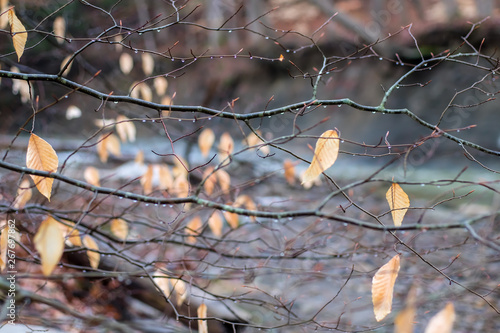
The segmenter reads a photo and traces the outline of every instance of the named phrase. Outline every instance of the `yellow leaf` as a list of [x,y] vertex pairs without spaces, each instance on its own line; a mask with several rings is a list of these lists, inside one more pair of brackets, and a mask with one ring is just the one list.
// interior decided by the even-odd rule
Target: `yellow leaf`
[[204,157],[207,157],[213,144],[215,140],[215,135],[213,131],[209,128],[205,128],[200,134],[198,138],[198,145],[201,152]]
[[320,174],[332,166],[336,160],[338,155],[339,150],[339,146],[338,133],[336,130],[328,130],[322,134],[320,138],[317,140],[313,159],[310,165],[303,175],[302,180],[302,184],[315,180]]
[[195,236],[199,235],[203,226],[201,218],[199,216],[195,216],[186,226],[185,231],[186,235],[188,235],[187,240],[187,242],[193,244],[197,241]]
[[230,212],[224,211],[223,210],[223,215],[226,220],[226,221],[228,224],[232,229],[236,229],[239,225],[239,218],[238,214]]
[[110,229],[112,233],[116,236],[121,239],[126,239],[129,231],[127,222],[124,220],[120,218],[116,218],[111,221]]
[[134,142],[136,138],[136,128],[134,124],[130,119],[125,116],[121,115],[119,115],[116,119],[116,129],[119,137],[122,142],[126,142],[127,140],[130,142]]
[[122,53],[120,56],[119,61],[119,66],[122,73],[126,75],[130,73],[134,66],[134,62],[132,57],[130,54],[126,53]]
[[53,26],[53,30],[56,37],[60,37],[61,38],[56,38],[57,42],[61,45],[64,41],[65,34],[66,30],[66,23],[64,18],[60,16],[58,16],[54,21]]
[[110,153],[116,156],[121,156],[120,141],[116,135],[112,134],[105,136],[106,135],[101,135],[97,144],[97,149],[98,155],[102,163],[106,163]]
[[18,57],[18,62],[23,54],[25,47],[28,35],[24,26],[21,22],[17,17],[15,13],[13,8],[10,8],[8,12],[9,23],[13,41],[13,45],[15,50]]
[[270,153],[270,149],[269,146],[265,145],[262,146],[263,142],[258,136],[262,136],[261,131],[257,129],[256,133],[252,132],[245,138],[246,144],[250,147],[256,146],[260,145],[259,151],[264,155],[268,155]]
[[15,201],[14,199],[13,207],[16,209],[20,209],[24,208],[25,204],[31,199],[32,195],[31,183],[30,182],[26,177],[21,183],[17,191],[17,195]]
[[[60,68],[61,71],[71,59],[72,57],[72,55],[69,55],[65,57],[61,63]],[[70,72],[73,62],[73,60],[66,68],[64,72],[63,71],[62,76],[66,77],[69,72]],[[58,41],[63,41],[59,39],[58,39]]]
[[455,320],[455,313],[453,303],[449,302],[445,307],[445,308],[432,317],[427,326],[424,333],[452,333],[453,324]]
[[220,169],[216,171],[215,175],[217,176],[218,182],[220,187],[223,192],[228,192],[230,191],[231,181],[230,175],[224,170]]
[[226,160],[230,155],[233,151],[234,147],[234,142],[231,136],[228,132],[226,132],[221,135],[218,147],[219,153],[219,161],[222,162]]
[[190,187],[188,180],[183,176],[179,176],[174,180],[173,189],[177,197],[181,198],[190,196],[189,195]]
[[390,207],[393,220],[395,226],[400,226],[406,213],[408,209],[407,209],[410,205],[410,201],[408,195],[404,191],[397,183],[393,183],[389,189],[386,194],[386,198],[388,202]]
[[79,234],[79,230],[75,228],[75,224],[71,221],[63,220],[64,224],[63,223],[59,223],[59,227],[63,236],[65,240],[66,245],[71,246],[82,246],[82,244],[81,239]]
[[295,164],[291,161],[288,159],[287,159],[283,162],[284,174],[285,179],[289,185],[294,185],[295,183]]
[[100,259],[100,254],[97,252],[92,251],[92,250],[96,250],[97,251],[99,249],[97,244],[89,235],[85,235],[83,239],[82,244],[88,249],[87,251],[87,255],[90,264],[93,269],[97,269],[99,265]]
[[42,271],[45,276],[49,276],[61,259],[64,249],[64,239],[60,229],[59,224],[55,219],[49,216],[41,224],[34,238],[34,244],[36,249],[40,254],[42,266]]
[[198,320],[198,332],[201,333],[208,333],[208,328],[207,321],[201,319],[207,317],[207,307],[205,303],[203,303],[198,307],[197,311],[197,315],[199,319]]
[[205,170],[202,176],[202,179],[204,179],[203,187],[207,195],[210,196],[213,192],[214,188],[217,181],[217,176],[213,173],[214,167],[210,166],[205,169]]
[[164,164],[161,164],[158,171],[159,175],[159,188],[162,190],[167,190],[172,188],[174,183],[174,180],[171,172],[168,166]]
[[387,263],[380,268],[374,276],[372,280],[372,299],[376,321],[380,321],[386,317],[391,311],[394,285],[400,268],[400,256],[396,255]]
[[152,74],[154,69],[154,60],[151,54],[147,53],[143,53],[141,57],[142,59],[142,68],[144,73],[148,76]]
[[165,295],[168,299],[170,296],[172,291],[171,289],[170,278],[165,274],[158,270],[154,273],[153,278],[153,280]]
[[160,77],[156,77],[153,81],[153,85],[155,89],[157,95],[161,97],[166,93],[168,87],[168,83],[167,79],[163,76],[158,76]]
[[[56,153],[50,144],[36,135],[35,134],[31,134],[28,145],[26,160],[26,164],[28,168],[49,172],[56,172],[58,165],[58,158]],[[54,179],[45,177],[33,175],[30,175],[40,193],[46,197],[50,202],[53,180]]]
[[69,120],[79,118],[81,117],[82,113],[81,109],[74,105],[72,105],[68,107],[66,111],[66,119]]
[[152,179],[153,181],[153,165],[148,165],[147,171],[144,174],[141,178],[140,181],[142,187],[145,194],[150,194],[153,190]]
[[95,186],[100,187],[100,178],[98,169],[92,166],[89,166],[85,169],[84,174],[84,178],[86,182],[90,184]]
[[416,311],[416,310],[415,306],[408,306],[400,312],[398,314],[395,319],[394,324],[395,328],[394,333],[413,333],[413,328]]
[[214,236],[219,237],[223,236],[222,235],[223,222],[219,212],[218,213],[217,211],[212,214],[208,220],[208,224],[210,229],[214,235]]

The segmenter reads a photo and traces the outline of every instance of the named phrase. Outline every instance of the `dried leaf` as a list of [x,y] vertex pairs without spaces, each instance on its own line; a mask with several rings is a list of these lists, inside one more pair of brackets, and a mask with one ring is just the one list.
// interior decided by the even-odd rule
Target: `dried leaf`
[[[145,82],[140,82],[133,91],[137,90],[139,93],[141,98],[146,101],[151,102],[153,98],[153,94],[151,89],[150,88]],[[134,97],[137,98],[139,97]]]
[[178,178],[180,176],[187,178],[188,174],[189,166],[186,160],[183,158],[179,156],[175,156],[174,161],[174,166],[172,170],[173,176],[174,178]]
[[23,54],[25,47],[28,35],[24,26],[21,22],[17,17],[15,13],[13,8],[10,8],[8,12],[9,23],[12,36],[13,44],[15,51],[18,57],[18,62]]
[[[241,195],[236,198],[234,205],[236,207],[244,207],[248,210],[252,210],[256,212],[257,208],[254,202],[249,195]],[[256,221],[256,217],[254,216],[249,217],[252,221]]]
[[153,81],[153,85],[155,89],[157,96],[161,96],[160,97],[164,96],[166,92],[168,87],[168,83],[167,79],[163,76],[158,76],[160,77],[156,77]]
[[400,312],[399,312],[394,321],[394,333],[413,333],[415,314],[416,314],[416,310],[415,306],[409,306],[405,308]]
[[110,153],[116,156],[121,156],[120,141],[116,135],[112,134],[105,136],[106,135],[101,135],[97,144],[97,149],[98,155],[102,163],[106,163]]
[[[50,144],[36,135],[32,133],[29,140],[26,159],[26,164],[28,168],[48,172],[56,172],[58,165],[58,158],[56,153]],[[50,202],[53,180],[54,179],[45,177],[33,175],[30,175],[40,193],[46,197]]]
[[207,157],[212,147],[215,140],[215,135],[212,129],[208,128],[205,128],[200,134],[198,138],[198,145],[201,152],[204,157]]
[[207,321],[205,320],[200,319],[202,318],[206,318],[207,316],[207,307],[205,303],[203,303],[198,307],[197,311],[197,315],[199,319],[198,320],[198,332],[201,333],[208,333],[208,328]]
[[25,178],[21,183],[17,191],[17,195],[15,201],[14,199],[13,207],[16,209],[20,209],[24,208],[25,204],[31,199],[32,195],[31,183],[30,183],[29,179]]
[[180,198],[187,197],[189,196],[190,186],[188,181],[185,176],[182,176],[182,175],[177,177],[174,181],[173,186],[172,186],[176,196]]
[[397,183],[393,183],[389,189],[386,193],[386,198],[388,202],[390,207],[393,220],[395,226],[400,226],[408,209],[407,209],[410,205],[410,201],[408,195],[404,191]]
[[295,183],[296,178],[295,177],[295,163],[288,159],[286,159],[283,164],[284,171],[284,175],[285,179],[289,185],[294,185]]
[[192,244],[196,243],[196,237],[194,236],[198,236],[201,232],[203,225],[201,218],[199,216],[195,216],[186,226],[185,231],[186,235],[188,235],[187,239],[186,239],[188,243]]
[[[222,162],[226,160],[230,155],[233,151],[234,147],[234,142],[231,136],[228,132],[226,132],[221,135],[219,142],[218,148],[219,154],[219,161]],[[228,161],[225,163],[229,163]]]
[[258,146],[259,146],[259,151],[264,155],[268,155],[270,152],[270,147],[266,145],[261,145],[265,142],[258,137],[262,136],[261,131],[257,129],[256,133],[252,132],[245,138],[246,143],[249,147]]
[[174,180],[171,172],[168,166],[164,164],[160,164],[159,167],[158,171],[159,175],[159,189],[163,190],[167,190],[172,188],[174,184]]
[[[8,15],[1,15],[0,18],[0,29],[5,29],[9,24],[9,22]],[[3,13],[7,11],[8,7],[8,0],[0,0],[0,13]]]
[[59,224],[55,219],[49,216],[41,224],[33,240],[36,250],[40,253],[42,267],[42,271],[45,276],[49,276],[60,261],[64,250],[64,239],[60,229]]
[[205,169],[205,170],[202,176],[202,179],[204,179],[203,187],[207,195],[210,196],[213,192],[215,185],[217,181],[217,176],[213,173],[214,167],[210,166]]
[[136,128],[134,124],[130,119],[125,116],[121,115],[119,115],[116,119],[116,127],[117,133],[120,138],[121,142],[126,142],[127,140],[130,142],[135,142],[136,138]]
[[167,275],[162,272],[158,270],[153,274],[153,280],[165,295],[168,299],[170,296],[172,291],[171,286],[170,279]]
[[239,215],[235,213],[224,211],[223,210],[223,215],[226,220],[226,221],[228,224],[232,229],[236,229],[239,225]]
[[328,130],[322,134],[320,138],[317,140],[313,159],[310,165],[306,171],[303,175],[302,180],[302,184],[311,181],[315,179],[323,172],[332,166],[336,160],[338,155],[339,150],[339,146],[338,133],[336,130]]
[[148,76],[152,74],[154,69],[154,60],[151,54],[147,53],[143,53],[141,57],[142,59],[142,68],[144,73]]
[[424,333],[452,333],[453,324],[455,320],[455,313],[453,303],[449,302],[445,307],[445,308],[432,317],[427,326]]
[[216,210],[210,217],[208,220],[208,224],[210,229],[214,235],[215,236],[220,238],[222,235],[223,222],[220,213]]
[[386,317],[391,311],[394,285],[400,268],[400,256],[396,254],[389,262],[384,265],[377,271],[372,280],[372,299],[376,321],[380,321]]
[[93,240],[91,236],[87,235],[85,235],[82,241],[82,244],[88,249],[87,252],[87,256],[89,260],[90,265],[93,269],[97,269],[99,265],[100,259],[100,253],[92,251],[93,250],[94,250],[98,251],[99,249],[97,243]]
[[149,194],[152,193],[153,189],[152,180],[153,182],[153,165],[148,165],[147,170],[141,178],[140,181],[142,187],[145,194]]
[[75,224],[73,222],[65,220],[62,220],[64,223],[59,223],[59,227],[63,236],[65,240],[65,244],[69,246],[82,246],[81,238],[80,237],[79,230],[75,228]]
[[[69,55],[65,57],[61,63],[60,68],[61,71],[72,58],[72,55]],[[66,68],[62,74],[65,78],[70,71],[73,63],[73,60]],[[59,42],[59,39],[58,40]]]
[[130,54],[126,53],[122,53],[120,56],[119,61],[119,67],[123,74],[127,75],[130,73],[134,66],[134,62],[132,57]]
[[110,225],[110,229],[113,234],[119,238],[124,240],[127,238],[129,230],[128,225],[126,221],[120,218],[117,218],[112,220]]
[[85,169],[84,174],[84,178],[86,182],[94,186],[100,187],[100,177],[98,169],[92,166],[89,166]]
[[55,18],[53,25],[53,30],[55,35],[61,38],[56,38],[57,42],[61,45],[64,41],[65,34],[66,30],[66,22],[64,18],[60,16],[59,16]]
[[231,180],[230,176],[225,170],[219,169],[218,169],[215,174],[217,176],[218,182],[220,187],[223,192],[229,192],[230,190],[231,184]]
[[66,118],[67,120],[76,119],[81,117],[82,113],[81,109],[74,105],[71,105],[67,108],[66,113]]

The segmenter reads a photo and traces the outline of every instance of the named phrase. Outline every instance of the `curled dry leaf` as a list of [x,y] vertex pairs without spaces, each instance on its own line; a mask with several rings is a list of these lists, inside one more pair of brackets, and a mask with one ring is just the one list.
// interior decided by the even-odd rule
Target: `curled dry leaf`
[[18,57],[19,62],[22,55],[23,55],[28,35],[24,26],[18,18],[15,13],[14,9],[10,8],[8,12],[8,16],[10,28],[12,36],[13,44],[15,51]]
[[100,253],[96,252],[94,252],[99,250],[97,243],[95,242],[91,236],[87,235],[85,235],[82,241],[83,246],[87,248],[87,256],[89,260],[90,265],[93,269],[97,269],[99,265],[100,259]]
[[89,166],[85,169],[84,174],[84,178],[86,182],[94,186],[100,187],[100,177],[98,169],[92,166]]
[[289,185],[294,185],[295,183],[295,163],[288,159],[287,159],[283,162],[284,174],[285,179]]
[[64,43],[64,39],[66,31],[66,23],[65,19],[61,16],[59,16],[55,18],[53,25],[53,29],[54,33],[58,38],[56,38],[56,41],[60,44]]
[[400,186],[400,185],[394,182],[386,193],[386,198],[388,202],[390,207],[393,220],[395,226],[400,226],[408,209],[410,205],[410,201],[408,196]]
[[14,201],[13,206],[15,209],[20,209],[24,208],[25,204],[31,199],[32,195],[31,183],[30,183],[29,179],[25,178],[21,183],[17,191],[17,195]]
[[81,109],[74,105],[71,105],[67,108],[66,113],[66,119],[69,120],[76,119],[81,117],[82,113]]
[[208,328],[207,321],[201,319],[207,317],[207,307],[205,303],[203,303],[198,307],[197,311],[197,315],[199,319],[198,320],[198,332],[201,333],[208,333]]
[[122,53],[120,56],[119,61],[119,66],[122,73],[126,75],[130,73],[134,66],[134,62],[132,57],[130,54],[126,53]]
[[221,216],[219,212],[215,211],[210,217],[208,220],[208,224],[210,229],[214,235],[215,236],[220,238],[222,235],[223,221]]
[[142,61],[142,68],[144,73],[148,76],[149,76],[153,73],[154,67],[154,60],[151,54],[147,53],[143,53],[141,57]]
[[[56,153],[50,144],[36,135],[32,133],[29,140],[26,158],[26,164],[28,168],[48,172],[56,172],[58,165],[58,158]],[[54,179],[45,177],[33,175],[30,175],[40,193],[46,197],[50,202],[53,180]]]
[[[221,136],[219,142],[218,148],[219,154],[219,161],[222,162],[226,160],[231,154],[233,152],[234,146],[234,142],[231,136],[228,132],[224,132]],[[226,161],[226,164],[230,162]]]
[[455,313],[453,303],[449,302],[442,310],[432,317],[427,326],[424,333],[452,333],[453,324],[455,320]]
[[201,152],[204,157],[207,157],[212,147],[215,140],[215,135],[212,129],[208,128],[205,128],[200,134],[198,138],[198,145]]
[[64,239],[60,229],[59,224],[55,219],[49,216],[41,224],[33,240],[36,250],[40,253],[42,267],[42,271],[45,276],[49,276],[59,262],[62,256],[64,248]]
[[380,321],[386,317],[391,312],[394,286],[400,267],[400,256],[396,254],[389,262],[384,265],[377,271],[372,280],[372,301],[376,320]]
[[134,124],[130,119],[125,116],[121,115],[119,115],[116,119],[116,126],[117,133],[120,138],[121,142],[126,142],[127,140],[130,142],[135,142],[136,138],[136,128]]
[[155,89],[156,94],[161,97],[165,95],[166,92],[168,87],[168,83],[167,79],[163,76],[157,76],[153,81],[153,85]]
[[188,235],[187,240],[188,243],[193,244],[197,241],[195,236],[197,236],[201,233],[203,225],[201,218],[198,216],[196,216],[186,225],[185,230],[186,235]]
[[111,221],[110,228],[111,232],[116,236],[121,239],[125,240],[127,238],[129,230],[128,225],[126,221],[120,218],[116,218]]
[[63,221],[59,223],[59,227],[63,236],[65,240],[65,244],[69,246],[82,246],[81,238],[80,237],[79,230],[77,229],[76,228],[74,223],[70,221],[66,220],[61,220]]
[[333,165],[336,160],[338,156],[339,148],[339,139],[337,130],[329,130],[321,134],[320,138],[317,140],[314,152],[314,156],[312,161],[310,165],[303,175],[302,180],[302,184],[315,180],[318,176]]

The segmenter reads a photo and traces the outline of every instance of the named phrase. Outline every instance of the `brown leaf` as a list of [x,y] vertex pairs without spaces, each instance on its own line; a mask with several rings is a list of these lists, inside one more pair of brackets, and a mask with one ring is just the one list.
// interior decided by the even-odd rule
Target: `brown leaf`
[[259,150],[263,155],[267,155],[270,153],[270,149],[268,145],[261,145],[265,142],[261,140],[259,136],[263,136],[260,130],[257,130],[256,133],[252,132],[245,138],[246,143],[249,147],[258,146],[259,146]]
[[230,191],[231,184],[231,180],[230,176],[225,170],[219,169],[218,169],[215,174],[217,177],[219,185],[222,191],[226,193]]
[[198,320],[198,332],[201,333],[208,333],[208,328],[207,321],[205,320],[200,319],[202,318],[206,318],[207,316],[207,307],[205,303],[201,303],[197,310],[197,315],[199,319]]
[[119,238],[124,240],[127,238],[129,230],[128,225],[126,221],[120,218],[116,218],[112,220],[111,219],[110,229],[113,234]]
[[153,177],[153,165],[148,165],[147,170],[141,178],[140,181],[142,187],[145,194],[149,194],[152,193],[153,189],[153,183],[152,185]]
[[207,157],[212,147],[215,140],[215,135],[211,128],[205,128],[200,134],[198,138],[198,145],[201,152],[204,157]]
[[149,53],[143,53],[141,57],[142,61],[142,68],[144,73],[148,76],[152,74],[154,69],[154,60],[151,54]]
[[53,25],[53,30],[56,37],[60,37],[61,38],[56,38],[56,41],[61,45],[64,41],[65,34],[66,30],[66,22],[64,18],[60,16],[59,16],[55,18]]
[[16,209],[20,209],[24,208],[25,204],[31,199],[32,195],[31,183],[30,183],[29,179],[25,178],[21,183],[17,191],[17,195],[15,201],[14,199],[13,207]]
[[455,313],[453,303],[449,302],[445,307],[445,308],[432,317],[427,326],[424,333],[452,333],[453,324],[455,320]]
[[185,231],[186,235],[188,235],[187,239],[187,242],[192,244],[196,243],[196,237],[194,236],[198,236],[201,232],[203,225],[201,218],[199,216],[195,216],[186,226]]
[[293,185],[295,184],[295,163],[294,163],[288,159],[287,159],[283,162],[284,174],[285,180],[286,180],[288,184]]
[[239,225],[239,215],[235,213],[224,211],[223,210],[223,215],[226,220],[226,221],[228,224],[232,229],[236,229]]
[[94,186],[100,187],[100,177],[98,169],[92,166],[89,166],[85,169],[84,174],[84,178],[86,182]]
[[389,262],[384,265],[377,271],[372,280],[372,299],[376,321],[380,321],[386,317],[391,311],[394,285],[400,268],[400,256],[396,254]]
[[177,177],[174,181],[173,186],[172,186],[176,196],[180,198],[187,197],[189,196],[190,186],[190,185],[186,177],[181,175]]
[[216,176],[213,171],[215,169],[211,166],[210,166],[205,169],[205,170],[202,176],[202,179],[204,179],[203,187],[207,195],[210,196],[213,192],[215,185],[217,181],[217,176]]
[[24,26],[21,22],[17,17],[13,8],[10,8],[8,12],[9,23],[12,36],[13,44],[15,51],[18,57],[18,62],[20,59],[23,54],[25,47],[28,35]]
[[73,222],[65,220],[61,221],[65,223],[59,223],[59,227],[63,236],[65,240],[66,245],[71,246],[82,246],[81,238],[80,237],[79,230],[75,228],[75,224]]
[[220,238],[222,235],[223,222],[220,213],[216,210],[210,217],[208,220],[208,224],[210,229],[214,235],[215,236]]
[[108,135],[101,135],[97,144],[97,149],[98,155],[102,163],[106,163],[110,153],[116,156],[121,156],[121,150],[120,141],[116,135],[112,134]]
[[99,265],[100,259],[100,253],[92,251],[93,250],[99,250],[97,243],[93,240],[91,236],[87,235],[85,235],[82,241],[82,244],[88,249],[87,252],[87,256],[89,260],[90,264],[93,269],[97,269]]
[[406,307],[400,312],[399,312],[394,321],[394,333],[413,333],[416,311],[416,288],[413,286],[408,293],[406,301]]
[[122,142],[126,142],[127,140],[130,142],[135,142],[136,138],[136,128],[134,124],[130,119],[125,116],[121,115],[119,115],[116,119],[116,130],[119,137]]
[[408,209],[407,209],[410,205],[410,201],[408,195],[404,191],[397,183],[393,183],[389,189],[386,193],[386,198],[388,202],[390,207],[393,220],[395,226],[400,226]]
[[339,145],[338,134],[337,130],[328,130],[322,134],[320,138],[317,140],[313,159],[310,165],[306,171],[303,175],[302,180],[302,184],[315,180],[320,174],[332,166],[336,160],[338,155],[339,149]]
[[[234,142],[231,136],[228,132],[226,132],[221,135],[219,142],[218,148],[219,154],[219,161],[222,162],[226,160],[231,154],[233,152],[234,146]],[[226,161],[226,164],[230,162]]]
[[[29,140],[26,159],[26,164],[28,168],[48,172],[56,172],[58,165],[58,158],[56,153],[50,144],[36,135],[32,133]],[[53,180],[54,179],[45,177],[33,175],[30,175],[40,193],[46,197],[50,202]]]
[[64,250],[64,239],[60,229],[59,224],[55,219],[49,216],[41,224],[33,240],[36,250],[40,253],[42,267],[42,271],[45,276],[49,276],[60,261]]
[[130,54],[126,53],[122,53],[120,56],[119,61],[119,66],[122,73],[126,75],[130,73],[134,66],[134,62],[132,57]]

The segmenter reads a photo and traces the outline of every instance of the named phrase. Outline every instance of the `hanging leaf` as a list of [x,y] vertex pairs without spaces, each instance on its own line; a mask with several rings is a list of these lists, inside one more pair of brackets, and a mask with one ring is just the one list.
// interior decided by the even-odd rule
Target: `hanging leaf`
[[186,235],[188,235],[187,239],[186,239],[188,243],[192,244],[196,243],[196,237],[194,236],[198,236],[201,232],[203,225],[201,218],[199,216],[195,216],[186,226],[185,231]]
[[66,118],[67,120],[76,119],[81,117],[82,113],[81,109],[74,105],[72,105],[68,107],[66,111]]
[[178,178],[180,176],[184,176],[182,177],[187,178],[188,174],[189,166],[186,160],[183,158],[179,156],[175,156],[174,161],[174,166],[172,170],[173,176],[174,178]]
[[64,239],[60,229],[59,224],[55,219],[49,216],[41,224],[33,240],[36,250],[40,253],[42,267],[42,271],[45,276],[49,276],[61,259],[64,249]]
[[424,333],[452,333],[453,324],[455,320],[455,313],[453,303],[449,302],[445,307],[445,308],[432,317],[427,326]]
[[18,57],[18,62],[20,59],[23,54],[25,47],[28,35],[24,26],[18,18],[15,13],[13,8],[10,8],[8,12],[9,23],[12,36],[13,44],[15,51]]
[[101,135],[97,144],[97,149],[98,155],[102,163],[106,163],[110,153],[116,156],[121,156],[121,150],[120,141],[116,135],[112,134],[105,136]]
[[82,246],[81,238],[80,237],[79,230],[77,229],[76,228],[74,223],[70,221],[66,220],[62,220],[62,222],[58,224],[64,239],[65,239],[65,244],[69,246],[78,246],[78,247]]
[[[244,207],[248,210],[256,211],[257,207],[251,197],[247,195],[241,195],[236,198],[234,205],[236,207]],[[254,216],[250,216],[250,219],[255,222],[256,221],[256,217]]]
[[[72,55],[69,55],[65,57],[61,63],[60,68],[61,71],[72,58]],[[66,68],[62,74],[63,78],[64,76],[65,78],[70,71],[73,63],[73,60]],[[59,42],[59,39],[58,40]]]
[[186,177],[182,175],[180,176],[179,176],[175,179],[172,187],[174,192],[177,197],[181,198],[188,197],[189,195],[190,189],[190,185]]
[[[58,165],[58,158],[56,153],[50,144],[36,135],[32,133],[29,140],[26,158],[26,164],[28,168],[48,172],[56,172]],[[46,197],[50,202],[53,180],[54,179],[45,177],[33,175],[30,175],[40,193]]]
[[120,218],[116,218],[111,221],[110,228],[111,232],[116,236],[121,239],[125,240],[127,238],[129,230],[128,225],[126,221]]
[[197,315],[199,319],[198,320],[198,332],[201,333],[208,333],[208,328],[207,321],[201,319],[207,317],[207,307],[205,303],[203,303],[198,307],[197,311]]
[[24,208],[25,204],[31,199],[32,195],[31,183],[30,182],[26,177],[21,183],[17,191],[17,195],[15,201],[14,199],[13,207],[16,209],[20,209]]
[[136,128],[134,124],[130,119],[125,116],[121,115],[119,115],[116,119],[116,126],[117,133],[120,138],[121,142],[126,142],[127,140],[130,142],[135,142],[136,138]]
[[168,87],[168,83],[167,79],[163,76],[157,76],[153,81],[153,85],[155,89],[156,94],[161,97],[165,95],[166,92]]
[[165,274],[158,270],[153,274],[153,280],[165,295],[168,299],[170,296],[172,291],[172,287],[170,282],[170,278]]
[[320,174],[332,166],[336,160],[338,155],[339,149],[339,145],[338,134],[337,130],[328,130],[322,134],[320,138],[317,140],[313,159],[310,165],[303,175],[302,180],[302,184],[315,180]]
[[213,192],[214,188],[217,181],[217,176],[213,173],[214,167],[210,166],[205,169],[205,170],[202,176],[202,179],[204,179],[203,187],[207,195],[210,196]]
[[88,249],[87,252],[87,256],[89,260],[90,265],[93,269],[97,269],[99,265],[100,259],[100,253],[92,251],[93,250],[94,250],[98,251],[99,249],[97,243],[93,240],[91,236],[87,235],[85,235],[82,241],[82,244]]
[[265,145],[261,146],[264,142],[258,137],[263,135],[260,130],[256,130],[256,133],[252,132],[245,138],[246,144],[250,147],[256,146],[260,146],[259,150],[263,155],[267,155],[271,152],[269,146]]
[[[233,152],[234,146],[234,142],[231,136],[228,132],[226,132],[221,135],[218,147],[219,155],[219,161],[222,162],[226,160],[231,154]],[[230,161],[226,161],[227,164]]]
[[210,217],[208,220],[208,224],[210,229],[214,235],[215,236],[220,238],[222,235],[223,222],[220,213],[216,210]]
[[394,333],[413,333],[416,311],[416,288],[413,286],[408,293],[406,303],[406,307],[400,312],[399,312],[394,321],[394,326],[395,328]]
[[388,202],[390,207],[393,220],[395,226],[400,226],[406,213],[408,209],[407,209],[410,205],[410,201],[408,195],[404,191],[397,183],[393,183],[389,189],[386,194],[386,198]]
[[66,22],[64,18],[60,16],[58,16],[54,21],[53,26],[53,30],[56,37],[56,41],[60,44],[64,43],[64,39],[66,31]]
[[230,191],[231,184],[231,180],[230,176],[225,170],[219,169],[218,169],[215,174],[217,177],[219,185],[222,191],[227,193],[228,192]]
[[205,128],[200,134],[198,138],[198,145],[201,152],[204,157],[207,157],[212,147],[215,140],[215,135],[212,129],[208,128]]
[[153,73],[154,67],[154,60],[151,54],[149,53],[143,53],[141,57],[142,61],[142,68],[144,73],[148,76],[149,76]]
[[153,94],[151,88],[144,82],[143,82],[139,84],[138,85],[136,89],[139,89],[140,95],[142,99],[146,101],[151,102],[153,98]]
[[84,173],[84,178],[86,182],[94,186],[100,187],[100,178],[98,169],[92,166],[88,166],[85,170]]
[[130,73],[134,66],[134,62],[132,57],[130,54],[126,53],[122,53],[120,56],[119,61],[119,67],[123,74],[127,75]]
[[226,221],[228,224],[232,229],[236,229],[239,225],[239,218],[238,214],[230,212],[224,211],[223,210],[223,215],[226,220]]
[[376,321],[380,321],[386,317],[391,311],[394,285],[400,268],[400,256],[396,255],[387,263],[380,268],[374,276],[372,280],[372,299]]
[[284,174],[285,179],[289,185],[294,185],[295,183],[295,164],[291,161],[288,159],[287,159],[283,162]]
[[163,190],[167,190],[172,188],[174,183],[174,180],[169,168],[166,164],[161,164],[158,171],[159,175],[159,189]]
[[140,180],[141,185],[145,194],[149,194],[152,193],[153,189],[152,181],[153,179],[153,167],[152,165],[148,165],[147,170],[143,175]]

